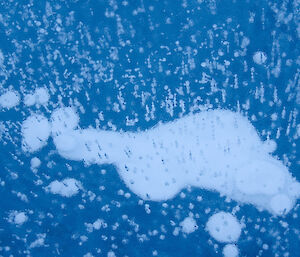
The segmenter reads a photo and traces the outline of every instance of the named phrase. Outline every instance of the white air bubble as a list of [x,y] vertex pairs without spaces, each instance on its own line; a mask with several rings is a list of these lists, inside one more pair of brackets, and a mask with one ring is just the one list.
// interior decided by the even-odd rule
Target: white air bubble
[[46,145],[48,138],[50,134],[50,125],[48,121],[44,116],[40,115],[32,115],[25,120],[22,125],[22,137],[23,135],[22,143],[22,147],[24,151],[34,152]]
[[15,91],[8,91],[0,96],[0,107],[9,109],[14,107],[18,105],[20,100],[19,94]]
[[232,214],[224,212],[219,212],[210,217],[206,225],[206,228],[211,236],[216,240],[223,243],[230,243],[235,242],[239,239],[241,232],[241,225],[238,221]]
[[30,163],[31,165],[31,169],[37,169],[41,164],[41,162],[39,158],[35,157],[33,158],[32,158]]
[[197,223],[196,223],[195,219],[192,218],[192,217],[188,217],[186,218],[181,222],[180,223],[181,228],[184,233],[188,234],[192,233],[198,229]]
[[32,106],[36,104],[37,105],[46,105],[48,102],[50,97],[47,89],[43,87],[39,88],[36,88],[35,92],[32,94],[28,94],[24,96],[24,104],[27,106]]
[[239,251],[236,245],[232,244],[227,244],[223,249],[223,256],[226,257],[238,257],[239,255]]
[[28,220],[28,217],[25,212],[21,211],[11,211],[10,215],[9,216],[8,221],[11,223],[13,223],[20,226]]
[[58,181],[56,180],[50,183],[46,190],[52,193],[53,194],[58,194],[65,197],[71,197],[77,194],[82,187],[81,183],[75,179],[71,178],[68,178],[61,181]]
[[267,57],[266,53],[265,53],[261,51],[257,51],[253,56],[253,61],[257,64],[261,65],[265,63],[267,59]]
[[64,107],[66,108],[61,108],[54,111],[51,116],[52,126],[52,132],[53,134],[62,133],[63,131],[70,130],[74,129],[78,124],[79,120],[79,118],[77,114],[73,108],[69,107]]
[[289,197],[287,195],[283,194],[280,194],[276,195],[272,198],[270,203],[273,210],[277,215],[281,215],[285,214],[289,212],[293,206],[293,204]]

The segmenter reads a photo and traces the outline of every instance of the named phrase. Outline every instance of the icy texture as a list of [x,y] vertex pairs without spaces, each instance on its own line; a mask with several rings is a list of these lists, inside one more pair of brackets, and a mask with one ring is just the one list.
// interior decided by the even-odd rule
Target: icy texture
[[28,219],[28,218],[25,212],[22,212],[14,211],[10,214],[9,219],[9,220],[12,224],[13,223],[17,225],[21,225],[27,221]]
[[24,100],[24,104],[28,106],[31,106],[36,104],[39,105],[46,105],[48,102],[50,97],[47,89],[42,87],[41,88],[37,88],[33,94],[29,94],[25,95]]
[[55,136],[60,134],[64,132],[65,131],[69,131],[75,129],[78,124],[79,120],[79,118],[75,111],[70,107],[65,107],[67,108],[60,108],[54,111],[51,116],[52,126],[52,132]]
[[267,59],[267,57],[266,53],[265,53],[261,51],[257,51],[253,56],[253,61],[257,64],[261,65],[265,63]]
[[238,221],[232,214],[228,213],[222,211],[217,213],[210,217],[206,225],[206,228],[211,236],[216,240],[223,243],[230,243],[235,242],[239,239],[241,232],[241,225]]
[[190,115],[170,123],[159,125],[147,131],[136,133],[126,133],[88,129],[75,129],[78,124],[79,119],[72,108],[63,108],[55,111],[52,116],[52,135],[59,154],[67,159],[82,161],[88,164],[100,164],[111,163],[115,164],[121,177],[129,188],[143,199],[158,201],[170,199],[185,187],[189,185],[215,191],[230,198],[243,203],[249,203],[277,215],[281,215],[290,211],[299,195],[299,183],[294,180],[284,165],[269,154],[269,143],[262,142],[250,122],[240,114],[224,110],[212,110]]
[[56,180],[50,183],[46,190],[49,191],[54,194],[58,194],[65,197],[70,197],[76,195],[82,187],[81,183],[75,179],[71,178],[67,178],[61,181]]
[[17,92],[13,91],[8,91],[0,96],[0,107],[9,109],[14,107],[18,105],[20,100],[19,94]]
[[236,245],[232,244],[227,244],[223,249],[223,253],[224,257],[237,257],[239,255],[239,251]]
[[31,165],[31,169],[33,170],[38,168],[41,164],[41,162],[39,158],[35,157],[33,158],[32,158],[30,163]]
[[184,219],[180,224],[181,228],[182,228],[182,232],[187,233],[185,234],[189,234],[197,230],[198,228],[196,221],[192,217],[188,217]]
[[50,125],[48,121],[44,116],[40,115],[32,115],[25,120],[22,125],[22,136],[23,134],[22,146],[24,151],[34,152],[38,150],[44,146],[46,144],[51,131]]

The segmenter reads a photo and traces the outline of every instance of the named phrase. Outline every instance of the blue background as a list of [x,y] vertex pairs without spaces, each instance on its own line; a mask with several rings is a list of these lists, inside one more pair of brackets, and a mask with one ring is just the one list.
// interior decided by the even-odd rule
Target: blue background
[[[50,138],[47,146],[35,154],[25,154],[21,149],[20,123],[32,113],[37,112],[49,117],[54,109],[63,105],[77,106],[80,114],[80,127],[95,126],[101,111],[105,119],[99,123],[99,128],[112,129],[111,123],[119,130],[134,131],[147,129],[162,121],[171,121],[191,112],[198,112],[201,105],[210,108],[223,108],[241,112],[249,118],[264,141],[268,137],[275,140],[278,147],[274,154],[288,165],[291,173],[300,181],[299,166],[299,113],[300,98],[299,71],[299,40],[300,32],[299,1],[233,1],[228,0],[150,1],[103,1],[99,0],[81,1],[0,1],[0,49],[5,58],[0,68],[0,94],[11,88],[22,94],[31,93],[36,87],[47,86],[51,95],[48,107],[26,107],[22,102],[14,109],[0,112],[1,126],[8,130],[1,135],[0,154],[0,256],[82,256],[88,253],[98,256],[107,256],[107,252],[114,251],[117,256],[151,256],[155,249],[159,256],[221,256],[223,245],[213,240],[205,230],[205,223],[210,215],[219,210],[231,211],[240,204],[233,201],[229,202],[215,193],[193,188],[183,190],[185,197],[178,196],[166,202],[167,207],[157,202],[148,202],[152,213],[146,214],[144,205],[138,205],[139,198],[133,194],[127,199],[116,192],[121,189],[129,193],[113,166],[84,166],[84,164],[65,160],[55,153],[55,147]],[[298,201],[297,207],[284,218],[277,218],[248,205],[242,205],[236,216],[244,221],[245,227],[237,244],[242,256],[300,256],[300,214]],[[55,179],[61,180],[67,177],[79,179],[86,190],[71,198],[46,193],[43,188]],[[173,236],[172,220],[178,225],[190,212],[194,213],[199,229],[193,234]],[[11,210],[25,211],[30,219],[21,226],[9,223],[7,219]],[[92,223],[99,218],[107,222],[107,227],[88,234],[84,223]],[[257,51],[264,51],[268,58],[265,64],[259,66],[253,62],[252,55]],[[30,169],[30,160],[34,155],[41,159],[42,165],[35,175]],[[39,234],[46,234],[44,246],[35,248],[29,247]],[[18,191],[26,195],[28,201],[22,201],[17,195]],[[250,42],[245,51],[241,45],[244,39]],[[125,120],[137,118],[136,122],[131,127]],[[272,120],[271,114],[278,114],[278,120]],[[92,202],[89,191],[97,196]],[[155,114],[146,116],[147,108]],[[152,230],[157,230],[159,235],[150,235]],[[262,248],[263,243],[270,245],[267,250]],[[197,196],[203,196],[202,202],[197,202]],[[282,222],[286,222],[290,225],[285,229]],[[126,214],[130,222],[121,218]],[[82,242],[82,236],[87,236],[87,240]],[[101,169],[108,171],[103,176]],[[35,184],[39,179],[43,185]],[[114,231],[113,224],[119,224]],[[280,67],[280,72],[276,72],[276,67]]]

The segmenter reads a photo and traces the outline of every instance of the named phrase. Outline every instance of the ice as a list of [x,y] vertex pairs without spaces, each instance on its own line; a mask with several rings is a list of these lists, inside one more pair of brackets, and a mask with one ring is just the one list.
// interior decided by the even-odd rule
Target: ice
[[223,253],[224,257],[237,257],[239,255],[239,251],[236,245],[232,244],[227,244],[223,249]]
[[107,257],[116,257],[115,253],[113,251],[109,251],[107,254]]
[[28,219],[28,218],[25,212],[21,212],[15,211],[11,213],[9,218],[10,222],[12,222],[16,224],[17,225],[21,225],[27,221]]
[[20,225],[27,221],[28,218],[24,212],[20,212],[16,214],[14,218],[14,222],[19,225]]
[[101,227],[103,223],[103,221],[99,219],[98,219],[93,223],[93,227],[95,230],[99,230]]
[[[51,116],[52,126],[52,132],[54,135],[58,135],[66,131],[72,130],[76,128],[78,124],[79,120],[79,118],[74,109],[70,107],[66,107],[64,108],[60,108],[54,111]],[[63,133],[66,134],[68,133]]]
[[[270,195],[274,195],[282,190],[285,184],[285,174],[281,172],[280,167],[274,164],[259,160],[254,163],[251,163],[247,166],[242,167],[239,173],[238,172],[235,180],[237,188],[244,194],[252,195],[259,194]],[[273,179],[267,179],[265,178],[272,178]]]
[[277,213],[281,215],[285,214],[293,207],[293,203],[292,202],[287,195],[283,194],[277,194],[276,196],[272,197],[270,204],[272,209],[275,213]]
[[41,164],[41,162],[39,158],[35,157],[33,158],[32,158],[30,163],[31,165],[31,169],[34,170],[38,168]]
[[188,217],[186,218],[181,222],[180,223],[181,229],[182,227],[182,232],[187,233],[185,234],[189,234],[197,230],[198,228],[196,221],[192,217]]
[[170,199],[188,185],[215,191],[239,202],[251,204],[260,209],[266,210],[275,215],[282,215],[288,213],[293,207],[300,194],[300,185],[291,175],[286,167],[269,153],[277,145],[268,141],[262,142],[254,128],[248,120],[240,114],[225,110],[212,110],[190,115],[166,124],[161,124],[144,132],[117,132],[92,129],[78,129],[79,118],[73,108],[59,108],[51,115],[52,136],[58,152],[63,157],[72,160],[83,161],[87,164],[100,164],[112,163],[116,166],[120,176],[131,190],[143,199],[158,201]]
[[37,151],[45,145],[46,145],[49,136],[51,131],[50,125],[48,121],[44,116],[40,115],[32,115],[25,120],[22,125],[22,137],[23,135],[22,143],[22,147],[24,151],[33,152]]
[[48,102],[50,97],[47,89],[42,87],[41,88],[37,88],[35,91],[36,101],[37,104],[42,105],[46,105]]
[[14,107],[18,105],[20,100],[19,94],[15,91],[7,91],[7,92],[1,95],[0,98],[0,106],[1,108],[5,108],[9,109]]
[[82,187],[81,183],[77,180],[72,178],[67,178],[61,181],[56,180],[50,183],[46,189],[48,191],[52,193],[53,194],[58,194],[65,197],[71,197],[77,194]]
[[239,239],[241,232],[241,225],[236,218],[232,214],[225,212],[221,211],[211,216],[208,221],[206,225],[206,229],[213,238],[218,241],[222,243],[230,243],[235,242]]
[[33,94],[29,94],[25,95],[24,100],[24,104],[27,106],[31,106],[36,104],[39,105],[46,105],[48,102],[50,97],[47,89],[43,87],[39,88],[37,88]]
[[265,53],[261,51],[258,51],[254,53],[253,57],[253,61],[257,64],[261,65],[265,63],[267,59],[267,57],[266,53]]
[[42,234],[37,234],[37,239],[30,244],[29,247],[29,248],[33,248],[40,247],[44,246],[45,242],[46,234],[44,233]]
[[24,96],[24,104],[27,106],[33,106],[36,102],[35,94],[28,94]]

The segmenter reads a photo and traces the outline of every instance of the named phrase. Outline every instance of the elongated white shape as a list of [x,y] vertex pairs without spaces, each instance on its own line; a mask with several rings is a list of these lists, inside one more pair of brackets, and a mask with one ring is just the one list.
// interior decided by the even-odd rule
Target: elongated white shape
[[46,105],[48,102],[50,97],[47,89],[43,87],[39,88],[37,88],[33,94],[29,94],[25,95],[24,100],[24,104],[27,106],[31,106],[35,104],[40,105]]
[[65,197],[70,197],[76,195],[82,187],[81,183],[75,179],[71,178],[66,178],[65,180],[59,181],[56,180],[50,183],[46,189],[46,191],[48,191],[54,194],[58,194]]
[[281,215],[290,211],[300,193],[300,184],[294,180],[284,165],[269,154],[269,144],[261,141],[256,131],[249,121],[240,114],[224,110],[212,110],[190,115],[170,123],[158,125],[147,131],[136,133],[124,133],[91,129],[77,129],[79,118],[71,108],[62,108],[55,111],[52,116],[52,136],[59,154],[67,159],[83,161],[89,164],[100,164],[111,163],[115,164],[120,176],[128,187],[136,194],[144,199],[158,201],[170,199],[185,187],[189,185],[215,191],[242,203],[248,203],[277,215]]

